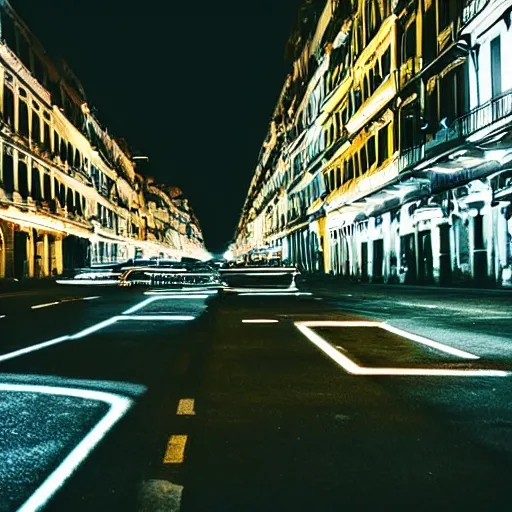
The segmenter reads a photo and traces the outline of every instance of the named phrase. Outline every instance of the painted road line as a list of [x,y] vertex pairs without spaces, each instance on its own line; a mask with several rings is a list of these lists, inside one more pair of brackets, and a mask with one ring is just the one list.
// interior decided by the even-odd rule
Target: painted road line
[[28,353],[40,350],[47,347],[60,343],[69,339],[69,336],[66,335],[61,337],[27,347],[6,354],[0,355],[0,362],[15,358]]
[[0,315],[0,319],[6,318],[6,315]]
[[403,330],[394,327],[384,322],[368,321],[310,321],[305,323],[309,327],[378,327],[398,335],[407,339],[430,347],[443,352],[465,359],[480,359],[480,357],[475,355],[443,344],[418,335],[413,334]]
[[195,319],[195,316],[181,315],[127,315],[123,314],[122,316],[114,317],[118,320],[125,320],[148,321],[191,321]]
[[58,300],[57,302],[53,302],[42,304],[31,306],[31,309],[37,309],[44,308],[52,306],[57,305],[59,304]]
[[465,359],[480,359],[480,357],[471,353],[463,351],[447,345],[410,333],[394,327],[386,323],[382,323],[380,327],[388,331],[408,339],[446,353]]
[[107,327],[115,323],[120,317],[116,316],[108,319],[85,329],[75,334],[69,336],[69,339],[77,339],[82,338]]
[[[311,327],[316,327],[323,326],[321,321],[309,322],[295,322],[294,324],[300,332],[306,336],[313,344],[328,356],[347,372],[354,375],[376,376],[380,375],[385,376],[443,376],[476,377],[506,377],[510,375],[510,372],[484,369],[472,370],[429,369],[405,368],[384,368],[362,367],[340,352],[333,346],[311,329]],[[347,324],[349,325],[361,322],[339,322],[339,324]],[[326,326],[331,326],[333,322],[325,322]]]
[[57,396],[68,396],[101,401],[111,406],[106,414],[88,433],[64,459],[60,464],[46,479],[20,508],[17,512],[31,512],[42,509],[56,492],[85,459],[119,419],[125,414],[132,404],[132,400],[114,394],[91,390],[35,385],[0,384],[0,391],[13,392],[39,393]]
[[83,300],[93,300],[101,298],[101,296],[92,296],[88,297],[84,297]]
[[242,323],[249,324],[269,324],[278,323],[279,321],[280,320],[272,319],[244,319],[243,318]]
[[194,399],[180,399],[177,409],[176,413],[177,415],[181,415],[190,416],[195,415],[195,412],[194,407],[195,403]]
[[182,463],[184,459],[185,446],[187,442],[188,436],[186,435],[172,435],[169,440],[166,451],[163,461],[164,464],[173,464]]

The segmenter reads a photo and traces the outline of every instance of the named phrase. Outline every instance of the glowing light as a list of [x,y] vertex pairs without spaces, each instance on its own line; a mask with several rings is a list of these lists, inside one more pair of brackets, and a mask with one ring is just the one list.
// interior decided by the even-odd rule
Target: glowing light
[[182,295],[186,295],[191,292],[195,292],[209,296],[215,295],[219,294],[217,289],[204,289],[199,287],[197,288],[192,288],[188,287],[190,288],[185,288],[177,290],[157,290],[144,292],[144,295],[151,296],[164,296],[164,298],[170,294],[174,296]]
[[101,298],[100,296],[93,296],[89,297],[84,297],[83,300],[93,300]]
[[6,315],[0,315],[0,319],[6,318]]
[[6,354],[0,355],[0,362],[15,358],[28,353],[40,350],[49,346],[58,344],[71,338],[67,335],[44,342],[40,343],[11,352]]
[[279,292],[273,293],[267,292],[259,293],[255,292],[251,292],[249,293],[241,293],[238,295],[243,296],[309,296],[313,294],[309,292]]
[[97,391],[59,387],[34,385],[0,384],[0,390],[11,392],[39,393],[43,394],[73,397],[104,402],[111,406],[106,414],[64,459],[61,463],[46,479],[20,508],[17,512],[31,512],[43,508],[50,499],[69,477],[87,457],[106,434],[110,431],[113,426],[128,410],[133,403],[130,399],[109,393]]
[[182,293],[184,294],[178,294],[166,295],[158,297],[158,300],[169,299],[205,299],[209,298],[211,296],[208,294],[188,294]]
[[58,300],[57,302],[54,302],[37,305],[31,306],[31,309],[37,309],[49,307],[54,305],[58,305],[59,304]]
[[267,324],[278,323],[279,321],[280,320],[272,319],[245,319],[241,321],[243,322],[241,323],[250,324]]
[[231,250],[229,249],[223,254],[223,258],[228,261],[232,261],[234,260],[234,256]]
[[349,326],[356,327],[361,327],[380,326],[378,322],[337,322],[307,321],[305,322],[295,322],[295,326],[318,348],[327,355],[348,373],[356,375],[407,376],[448,376],[479,377],[505,377],[510,375],[510,372],[498,370],[479,369],[473,370],[433,369],[409,368],[384,368],[364,367],[360,366],[339,351],[315,332],[311,330],[311,327]]

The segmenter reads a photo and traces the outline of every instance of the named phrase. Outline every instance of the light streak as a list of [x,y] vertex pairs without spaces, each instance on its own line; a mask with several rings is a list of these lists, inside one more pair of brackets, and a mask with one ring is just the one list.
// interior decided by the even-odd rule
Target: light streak
[[84,297],[83,300],[93,300],[101,298],[101,296],[92,296],[88,297]]
[[89,280],[83,279],[71,279],[67,280],[56,280],[56,284],[71,285],[113,285],[118,286],[118,280],[107,280],[93,279]]
[[[295,326],[318,348],[328,356],[347,372],[354,375],[380,376],[452,376],[475,377],[505,377],[510,375],[510,372],[498,370],[481,369],[471,370],[435,369],[407,368],[384,368],[362,367],[337,350],[329,343],[316,333],[311,330],[311,327],[318,327],[323,326],[325,327],[336,326],[332,324],[356,327],[365,327],[374,326],[379,322],[357,322],[313,321],[309,322],[295,322]],[[373,324],[371,325],[356,325],[361,324]]]
[[239,296],[309,296],[313,294],[309,292],[275,292],[277,293],[263,292],[259,293],[255,292],[251,292],[247,293],[240,293]]
[[18,512],[31,512],[42,509],[56,492],[87,457],[118,420],[123,416],[132,405],[132,401],[128,398],[100,391],[36,385],[0,384],[0,390],[11,392],[39,393],[43,394],[73,397],[104,402],[111,406],[107,413],[64,459],[61,463],[45,480],[22,506],[18,510]]
[[242,323],[249,324],[265,324],[278,323],[279,321],[280,320],[272,319],[244,319],[243,318]]
[[0,315],[0,319],[6,318],[6,315]]
[[141,309],[150,304],[156,300],[159,300],[159,297],[151,297],[143,301],[128,309],[121,314],[125,315],[130,314],[140,310]]
[[58,300],[57,302],[54,302],[42,304],[31,306],[31,309],[37,309],[49,307],[54,305],[58,305],[59,304]]
[[187,435],[172,435],[169,439],[165,455],[164,454],[163,462],[164,464],[175,463],[182,463],[184,459],[184,452],[188,437]]

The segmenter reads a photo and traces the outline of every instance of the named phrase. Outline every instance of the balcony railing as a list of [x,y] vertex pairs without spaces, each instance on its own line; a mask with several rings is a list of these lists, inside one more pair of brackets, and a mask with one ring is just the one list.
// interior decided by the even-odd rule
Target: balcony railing
[[434,151],[442,146],[446,147],[447,143],[455,143],[459,140],[462,141],[480,130],[491,127],[494,124],[512,115],[512,88],[506,92],[494,98],[456,119],[450,127],[437,132],[434,138],[426,143],[407,150],[400,155],[399,162],[399,170],[401,172],[419,162],[426,156],[430,156]]
[[492,0],[467,0],[463,12],[462,20],[464,25],[465,25],[470,21],[489,4],[490,4]]

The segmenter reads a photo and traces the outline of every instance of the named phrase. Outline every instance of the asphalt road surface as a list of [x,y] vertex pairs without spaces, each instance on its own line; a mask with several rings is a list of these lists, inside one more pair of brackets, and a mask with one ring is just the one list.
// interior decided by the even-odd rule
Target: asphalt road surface
[[0,510],[146,511],[383,510],[508,510],[512,499],[512,293],[323,283],[308,287],[304,295],[249,295],[218,298],[198,293],[163,295],[96,287],[60,287],[0,295]]

